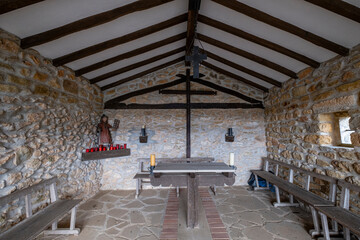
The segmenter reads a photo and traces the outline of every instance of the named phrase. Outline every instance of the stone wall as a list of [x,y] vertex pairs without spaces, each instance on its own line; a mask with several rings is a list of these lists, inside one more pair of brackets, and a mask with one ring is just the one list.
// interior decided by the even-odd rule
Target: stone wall
[[[45,59],[33,50],[22,50],[19,46],[19,39],[0,30],[0,170],[0,196],[6,195],[16,190],[35,184],[42,180],[57,176],[59,180],[58,191],[60,197],[88,198],[97,192],[100,187],[100,182],[102,167],[100,161],[86,162],[81,162],[81,151],[91,143],[96,130],[94,127],[99,120],[99,116],[102,112],[102,94],[99,88],[92,85],[85,79],[75,77],[71,70],[61,67],[57,68],[52,65],[50,60]],[[8,227],[24,217],[24,207],[18,207],[22,200],[13,202],[10,207],[1,208],[0,228],[3,229]],[[38,208],[46,204],[45,197],[47,193],[33,194],[33,208]]]
[[[317,69],[308,68],[298,74],[299,79],[291,79],[284,84],[282,89],[273,88],[265,101],[267,153],[269,157],[296,165],[306,169],[340,179],[345,179],[350,182],[360,184],[360,105],[359,101],[360,87],[360,45],[351,51],[349,56],[336,58],[324,63]],[[351,129],[355,131],[351,136],[354,147],[334,147],[330,132],[334,131],[322,116],[330,113],[347,111],[351,118],[350,123]]]
[[[186,110],[105,110],[105,114],[109,115],[111,124],[114,118],[121,121],[120,126],[116,133],[116,143],[122,144],[127,143],[132,152],[130,157],[104,160],[103,166],[102,189],[135,189],[135,182],[132,178],[138,170],[137,158],[144,158],[154,154],[158,157],[185,157],[186,151]],[[264,109],[229,109],[225,110],[215,109],[207,110],[192,110],[192,157],[214,157],[216,161],[228,162],[230,152],[235,152],[235,160],[238,168],[236,181],[237,185],[245,184],[250,174],[249,169],[254,168],[259,168],[261,163],[261,157],[266,155]],[[105,99],[108,100],[116,96],[155,85],[165,83],[177,79],[176,74],[185,74],[185,68],[182,63],[170,67],[105,92]],[[203,79],[243,93],[258,99],[262,99],[262,92],[206,68],[202,67],[200,72],[206,75]],[[157,104],[162,103],[185,103],[185,95],[162,95],[157,92],[151,93],[129,99],[125,103]],[[233,96],[218,92],[218,96],[192,96],[192,102],[245,102]],[[148,143],[139,143],[140,130],[142,125],[147,125]],[[235,135],[235,142],[231,143],[225,142],[225,134],[228,127],[233,127]],[[193,83],[192,90],[212,90],[212,89]],[[170,89],[185,89],[185,85],[181,84]]]

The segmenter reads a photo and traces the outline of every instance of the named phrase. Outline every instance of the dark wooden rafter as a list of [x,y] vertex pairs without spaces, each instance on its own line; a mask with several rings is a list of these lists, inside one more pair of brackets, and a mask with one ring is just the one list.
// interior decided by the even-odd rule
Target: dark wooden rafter
[[184,22],[187,20],[187,14],[183,14],[165,21],[145,28],[128,34],[120,37],[103,42],[65,55],[61,57],[57,58],[53,60],[53,65],[58,66],[77,60],[108,49],[134,40],[157,32]]
[[150,1],[146,0],[139,0],[132,3],[104,12],[88,17],[84,18],[68,24],[34,35],[25,38],[21,40],[21,48],[27,48],[46,43],[76,32],[88,29],[112,21],[125,15],[139,11],[145,10],[151,8],[173,1],[174,0],[154,0]]
[[171,51],[158,55],[142,61],[136,63],[119,69],[115,70],[99,76],[92,79],[90,79],[90,83],[93,84],[101,81],[106,79],[123,73],[149,64],[165,58],[181,52],[185,51],[185,47],[181,47]]
[[191,157],[191,97],[190,93],[191,89],[191,83],[190,68],[186,69],[186,157],[189,158]]
[[166,63],[162,64],[147,70],[134,75],[128,77],[117,81],[109,84],[102,87],[101,88],[102,91],[115,87],[120,85],[138,78],[142,77],[146,75],[162,69],[168,67],[172,65],[180,62],[184,60],[185,59],[184,57],[180,57],[180,58],[175,59]]
[[209,87],[213,89],[239,98],[250,103],[261,103],[261,101],[254,99],[238,92],[222,86],[216,84],[205,80],[199,79],[192,79],[192,83],[193,82]]
[[[202,0],[189,0],[188,9],[188,15],[187,28],[186,47],[186,54],[189,54],[194,44],[195,36],[197,21],[198,12],[200,7],[201,1]],[[189,62],[187,62],[187,65],[189,65]]]
[[[119,103],[111,106],[105,106],[105,109],[186,109],[187,105],[186,103],[180,103],[158,104],[131,104]],[[258,108],[263,109],[264,107],[262,103],[255,104],[241,103],[191,103],[191,109],[245,109]]]
[[183,79],[179,79],[168,83],[158,85],[147,88],[142,89],[125,94],[107,101],[105,104],[105,108],[107,105],[108,107],[114,105],[118,104],[120,102],[131,98],[149,93],[163,89],[175,86],[185,82],[185,80]]
[[297,74],[291,70],[288,69],[275,63],[265,59],[256,55],[243,50],[230,45],[225,43],[201,34],[198,34],[198,39],[214,46],[218,47],[243,57],[251,60],[267,67],[279,72],[292,78],[297,78]]
[[116,62],[136,56],[155,49],[186,38],[186,32],[184,32],[165,39],[136,49],[119,55],[102,61],[82,68],[75,71],[76,76],[79,76],[87,73],[101,68]]
[[231,67],[238,70],[243,72],[260,79],[262,80],[278,87],[282,87],[282,83],[276,80],[259,73],[252,70],[244,67],[233,62],[223,58],[208,51],[207,52],[207,56],[215,60]]
[[279,45],[262,38],[256,36],[236,28],[205,16],[199,14],[198,21],[205,24],[221,30],[229,33],[236,36],[247,40],[280,53],[304,63],[312,67],[316,68],[320,66],[320,63],[310,58],[295,52],[291,50]]
[[349,54],[349,49],[345,47],[314,34],[305,30],[294,25],[272,16],[266,13],[251,7],[238,1],[234,0],[211,0],[226,7],[250,17],[282,30],[295,35],[307,41],[341,55],[345,56]]
[[205,61],[201,64],[221,74],[223,74],[234,79],[253,87],[263,91],[265,92],[269,92],[269,89],[263,86],[246,79],[242,77],[227,71],[208,62]]
[[341,0],[304,0],[306,1],[323,8],[342,16],[350,19],[359,23],[360,23],[360,8]]
[[2,14],[22,8],[36,3],[44,1],[45,0],[1,0],[0,3],[0,14]]
[[[159,94],[179,95],[184,95],[186,94],[186,90],[172,90],[162,89],[164,90],[159,90]],[[191,90],[190,93],[190,95],[208,95],[213,96],[217,95],[217,93],[216,91],[212,91],[196,90]]]

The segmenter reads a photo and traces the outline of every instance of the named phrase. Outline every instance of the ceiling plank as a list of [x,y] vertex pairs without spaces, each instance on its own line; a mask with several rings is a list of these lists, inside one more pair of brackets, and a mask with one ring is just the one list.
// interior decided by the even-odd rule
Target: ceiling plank
[[174,86],[178,85],[185,82],[185,80],[183,79],[179,79],[177,80],[163,84],[158,85],[147,88],[142,89],[125,94],[114,98],[109,100],[105,103],[105,107],[107,106],[111,106],[118,103],[128,99],[134,97],[142,95],[156,91]]
[[347,18],[357,22],[360,23],[360,8],[341,0],[304,0],[306,1],[323,8]]
[[102,87],[101,88],[102,91],[118,86],[122,84],[138,78],[142,77],[146,75],[162,69],[170,66],[179,62],[184,61],[185,57],[182,57],[178,58],[168,62],[152,68],[150,69],[139,73],[128,77],[117,81],[109,84]]
[[247,96],[239,92],[233,90],[216,84],[205,80],[199,79],[191,79],[191,81],[197,83],[211,88],[219,91],[236,97],[248,102],[253,103],[261,103],[261,101],[255,99]]
[[176,25],[185,22],[187,19],[187,13],[186,13],[157,24],[139,30],[120,37],[103,42],[71,53],[65,55],[61,57],[57,58],[53,60],[53,65],[58,66],[77,60],[108,49],[134,40],[145,36],[162,30]]
[[291,58],[295,59],[308,65],[315,68],[319,67],[320,63],[312,59],[279,45],[265,39],[256,36],[231,26],[205,16],[200,14],[198,17],[198,21],[210,26],[221,30],[229,33],[236,36],[265,47],[283,54]]
[[221,48],[238,55],[249,59],[260,64],[279,72],[290,77],[294,78],[298,78],[296,73],[290,70],[275,63],[258,56],[230,45],[212,38],[206,36],[198,33],[197,35],[198,35],[199,40],[206,42],[210,44],[219,48]]
[[244,67],[228,60],[221,57],[208,51],[205,52],[207,52],[207,56],[215,60],[231,67],[238,70],[243,72],[260,79],[262,80],[278,87],[282,87],[282,83],[276,80],[259,73],[252,70]]
[[181,52],[185,51],[185,46],[184,46],[168,52],[158,55],[142,61],[136,63],[119,69],[110,72],[105,74],[103,74],[92,79],[90,79],[90,83],[93,84],[101,81],[106,79],[123,73],[149,64],[165,58]]
[[78,76],[82,75],[89,72],[93,71],[111,64],[116,62],[136,56],[155,49],[186,38],[186,32],[184,32],[157,42],[150,44],[145,46],[119,55],[93,64],[82,68],[75,71],[75,75]]
[[139,0],[132,3],[104,12],[88,17],[84,18],[62,26],[40,33],[27,37],[21,40],[21,46],[23,49],[46,43],[60,38],[70,34],[84,30],[104,24],[124,16],[138,11],[142,11],[151,8],[170,2],[175,0],[154,0],[150,1],[146,0]]
[[[187,105],[187,104],[183,103],[179,103],[157,104],[131,104],[120,103],[110,106],[105,106],[105,109],[186,109]],[[264,109],[264,107],[262,103],[257,104],[239,103],[191,103],[191,109],[246,109],[257,108]]]
[[225,75],[246,84],[263,91],[265,92],[269,92],[269,89],[263,86],[253,82],[235,74],[229,72],[221,68],[209,63],[205,61],[201,64],[217,72]]
[[0,14],[3,14],[8,12],[13,11],[17,9],[25,7],[36,3],[44,1],[45,0],[1,0],[0,3]]
[[211,0],[217,3],[250,17],[287,32],[295,35],[316,45],[324,48],[346,57],[349,53],[349,49],[345,47],[314,34],[305,30],[294,25],[272,16],[266,13],[251,7],[236,0]]

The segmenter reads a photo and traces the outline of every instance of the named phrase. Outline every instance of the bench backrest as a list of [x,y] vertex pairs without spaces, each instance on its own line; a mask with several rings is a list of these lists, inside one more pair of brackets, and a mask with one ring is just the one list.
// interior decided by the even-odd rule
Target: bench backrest
[[338,183],[338,184],[341,188],[341,194],[340,205],[341,207],[349,210],[350,206],[350,191],[353,191],[357,193],[360,193],[360,186],[349,183],[343,180],[339,180]]
[[18,190],[8,195],[1,197],[0,198],[0,206],[3,206],[14,200],[15,200],[30,194],[34,192],[44,188],[53,184],[58,180],[56,177],[53,178],[45,180],[33,185],[34,186],[30,186],[23,189]]

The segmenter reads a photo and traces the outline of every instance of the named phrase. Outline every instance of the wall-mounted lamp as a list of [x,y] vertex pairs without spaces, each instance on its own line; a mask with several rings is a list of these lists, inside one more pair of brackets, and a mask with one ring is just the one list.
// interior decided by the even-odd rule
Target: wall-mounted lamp
[[142,126],[141,131],[139,138],[140,143],[147,143],[148,137],[146,131],[146,126],[144,126],[146,125]]
[[226,134],[225,135],[225,141],[228,142],[234,142],[235,135],[234,137],[233,133],[233,129],[232,128],[228,128],[228,130]]

